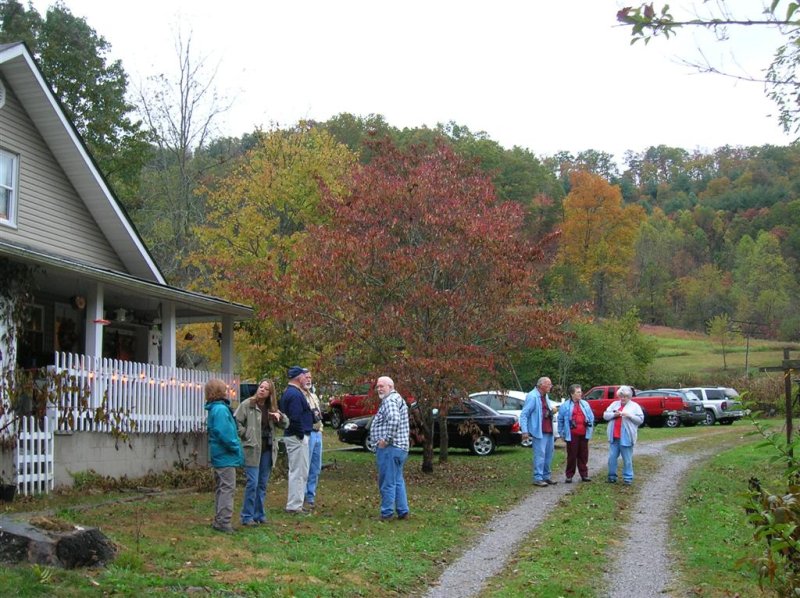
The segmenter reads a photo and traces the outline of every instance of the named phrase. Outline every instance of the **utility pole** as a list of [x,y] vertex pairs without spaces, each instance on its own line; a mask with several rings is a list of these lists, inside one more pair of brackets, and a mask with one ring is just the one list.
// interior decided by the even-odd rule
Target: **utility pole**
[[779,371],[783,372],[784,378],[785,400],[785,416],[786,438],[790,458],[794,455],[791,446],[793,435],[792,392],[792,374],[793,370],[800,369],[800,360],[794,359],[790,359],[790,349],[784,347],[783,352],[783,361],[781,366],[765,367],[760,370],[764,372],[772,372]]

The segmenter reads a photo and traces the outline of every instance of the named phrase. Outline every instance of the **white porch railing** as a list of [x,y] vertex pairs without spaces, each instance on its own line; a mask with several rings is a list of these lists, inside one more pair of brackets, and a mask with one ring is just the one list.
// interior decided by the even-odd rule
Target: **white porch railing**
[[[58,399],[58,431],[82,431],[158,433],[205,431],[206,416],[204,394],[205,383],[212,378],[222,379],[229,386],[231,399],[238,398],[238,378],[233,375],[93,357],[78,354],[56,353],[54,371],[57,375],[66,374],[75,390],[65,393]],[[98,418],[98,408],[109,414],[111,418]]]
[[17,491],[27,496],[39,493],[47,493],[54,488],[54,453],[52,424],[48,417],[38,418],[34,416],[15,417],[4,413],[0,418],[0,442],[10,442],[15,448],[11,460],[6,464],[13,467],[13,471],[3,471],[3,483],[14,483],[17,487]]
[[17,449],[15,455],[15,465],[18,490],[26,496],[41,493],[47,493],[54,488],[54,453],[52,425],[48,416],[38,419],[34,416],[28,416],[18,419]]

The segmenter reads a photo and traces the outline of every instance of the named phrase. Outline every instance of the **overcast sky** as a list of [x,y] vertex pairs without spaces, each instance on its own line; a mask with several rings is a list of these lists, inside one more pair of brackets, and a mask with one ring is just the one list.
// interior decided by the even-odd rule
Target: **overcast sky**
[[[722,145],[790,144],[791,138],[782,133],[762,85],[699,73],[679,63],[681,58],[697,58],[699,45],[709,58],[739,72],[761,75],[779,41],[775,34],[752,29],[734,33],[731,43],[719,44],[711,33],[681,33],[677,38],[630,46],[630,30],[616,25],[616,9],[635,1],[597,0],[405,0],[401,2],[381,0],[250,0],[139,0],[130,3],[107,0],[63,0],[74,14],[82,17],[112,45],[112,57],[120,59],[135,86],[152,74],[174,72],[177,62],[175,47],[176,31],[191,32],[195,54],[218,66],[217,88],[234,101],[221,124],[221,134],[239,136],[260,127],[292,125],[300,119],[324,120],[341,112],[384,115],[389,124],[399,127],[433,126],[451,120],[488,135],[506,147],[522,146],[541,156],[564,150],[575,152],[591,148],[611,152],[620,159],[625,150],[639,151],[660,144],[707,151]],[[51,2],[37,0],[33,3],[42,13]],[[736,0],[728,5],[752,5],[754,0]],[[681,2],[670,2],[678,16]]]

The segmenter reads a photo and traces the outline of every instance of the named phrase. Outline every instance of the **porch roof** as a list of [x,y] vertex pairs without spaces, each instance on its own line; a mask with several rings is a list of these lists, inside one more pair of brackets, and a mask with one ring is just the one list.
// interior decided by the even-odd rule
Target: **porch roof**
[[40,251],[0,241],[0,255],[36,266],[44,270],[37,279],[40,288],[50,290],[57,289],[67,296],[87,294],[90,283],[102,283],[105,290],[105,305],[115,305],[139,309],[154,309],[162,300],[175,303],[177,322],[184,323],[219,320],[222,316],[230,316],[237,320],[251,319],[255,311],[249,306],[224,300],[216,297],[161,284],[126,274],[53,255]]

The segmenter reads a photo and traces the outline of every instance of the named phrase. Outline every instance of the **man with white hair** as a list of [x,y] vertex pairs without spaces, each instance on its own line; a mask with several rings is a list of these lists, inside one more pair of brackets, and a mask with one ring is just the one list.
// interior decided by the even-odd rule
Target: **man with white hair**
[[372,421],[369,438],[376,447],[376,459],[378,471],[378,483],[381,496],[380,521],[390,521],[396,514],[398,519],[403,520],[409,517],[409,508],[403,472],[404,465],[407,459],[410,445],[409,440],[409,423],[408,408],[404,399],[396,392],[393,380],[386,376],[380,376],[376,383],[376,391],[381,400],[380,406]]
[[644,415],[640,406],[631,400],[633,393],[631,386],[620,386],[616,393],[618,400],[609,405],[603,415],[604,420],[608,422],[607,431],[609,441],[608,474],[607,482],[612,483],[617,483],[617,464],[619,456],[622,455],[623,465],[622,477],[624,485],[631,485],[634,477],[633,464],[633,448],[637,440],[638,428],[644,421]]
[[533,465],[533,485],[543,487],[556,484],[552,477],[551,469],[554,446],[554,433],[553,418],[558,409],[547,394],[552,387],[552,381],[547,377],[541,377],[532,391],[527,394],[519,419],[523,442],[532,437]]

